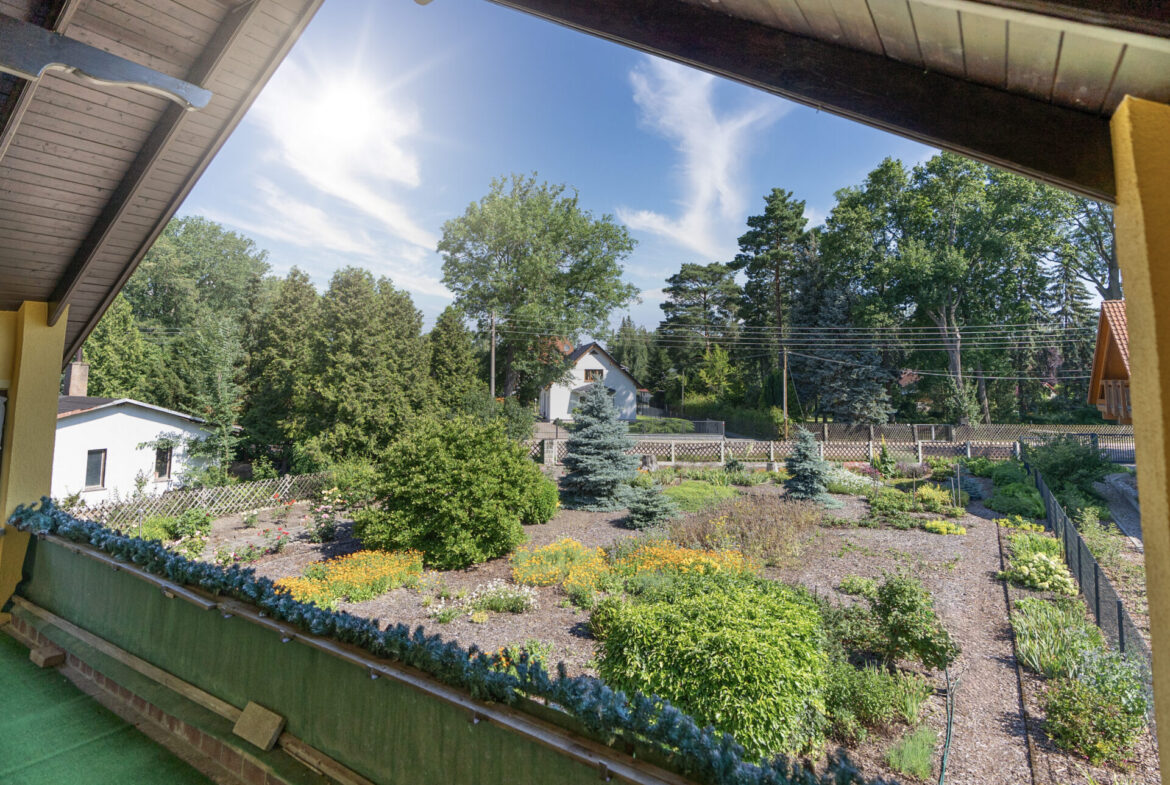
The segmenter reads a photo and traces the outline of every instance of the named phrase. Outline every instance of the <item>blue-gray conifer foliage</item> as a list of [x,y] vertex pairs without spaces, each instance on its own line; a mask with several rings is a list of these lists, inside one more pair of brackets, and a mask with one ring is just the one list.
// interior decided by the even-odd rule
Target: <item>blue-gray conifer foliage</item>
[[581,396],[579,407],[574,414],[575,428],[567,443],[567,454],[563,462],[569,473],[564,477],[565,500],[568,505],[582,509],[615,510],[625,506],[638,458],[625,452],[635,446],[629,435],[627,424],[620,420],[608,390],[602,384],[595,384]]
[[796,445],[794,451],[786,460],[786,469],[790,476],[784,482],[787,498],[823,501],[831,498],[826,494],[827,487],[828,465],[820,456],[816,441],[812,433],[802,427],[796,429]]

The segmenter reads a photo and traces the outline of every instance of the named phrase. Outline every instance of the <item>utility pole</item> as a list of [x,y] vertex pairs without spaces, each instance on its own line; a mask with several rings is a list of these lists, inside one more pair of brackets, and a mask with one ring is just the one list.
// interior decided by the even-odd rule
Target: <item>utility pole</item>
[[784,440],[788,442],[789,436],[788,395],[787,396],[788,379],[788,352],[786,346],[783,350],[783,372],[782,376],[783,386],[782,398],[784,425]]
[[680,415],[685,416],[685,374],[680,374],[681,391],[680,406]]
[[495,366],[496,336],[495,328],[496,324],[495,310],[493,309],[490,315],[490,359],[489,380],[490,396],[493,401],[495,398],[495,379],[496,375]]

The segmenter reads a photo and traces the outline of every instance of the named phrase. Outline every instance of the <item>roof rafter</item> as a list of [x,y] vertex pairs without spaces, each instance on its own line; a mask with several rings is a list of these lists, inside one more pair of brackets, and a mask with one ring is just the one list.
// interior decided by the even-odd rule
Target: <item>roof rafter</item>
[[[56,286],[50,303],[50,324],[61,318],[72,297],[108,241],[113,228],[128,207],[174,137],[181,132],[187,111],[173,104],[168,108],[76,253],[68,269]],[[266,61],[259,77],[218,134],[215,142],[201,157],[184,186],[167,205],[165,216],[141,245],[85,326],[66,348],[64,358],[73,356],[162,231],[166,224],[244,114],[324,0],[313,0],[306,11],[283,38],[280,45]],[[208,82],[222,65],[233,41],[242,34],[249,20],[270,4],[272,0],[255,0],[236,6],[228,13],[201,57],[186,77],[197,85]]]
[[526,12],[569,27],[721,75],[813,107],[954,152],[1100,200],[1114,201],[1114,179],[1108,119],[929,71],[875,55],[792,34],[688,2],[672,2],[668,13],[662,0],[492,0],[498,4]]

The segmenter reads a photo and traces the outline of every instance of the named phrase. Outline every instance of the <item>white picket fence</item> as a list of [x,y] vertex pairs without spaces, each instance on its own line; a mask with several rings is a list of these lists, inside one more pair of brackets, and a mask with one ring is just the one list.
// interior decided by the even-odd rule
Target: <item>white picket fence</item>
[[112,526],[134,524],[155,516],[177,516],[192,508],[205,510],[215,517],[280,506],[294,500],[300,500],[314,496],[323,488],[329,477],[327,472],[296,476],[288,475],[271,479],[224,486],[174,490],[155,496],[143,496],[127,499],[118,499],[95,505],[82,504],[68,510],[76,517]]

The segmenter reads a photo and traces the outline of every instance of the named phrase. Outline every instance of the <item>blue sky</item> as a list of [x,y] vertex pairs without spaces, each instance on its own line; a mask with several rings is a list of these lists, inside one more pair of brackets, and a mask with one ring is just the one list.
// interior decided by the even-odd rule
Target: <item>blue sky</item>
[[914,164],[934,153],[927,147],[488,3],[468,0],[437,0],[429,5],[373,0],[329,0],[179,211],[210,217],[254,238],[268,252],[275,273],[299,266],[323,289],[334,270],[347,264],[367,267],[409,291],[429,322],[450,300],[441,283],[441,259],[434,249],[443,225],[485,194],[492,178],[518,171],[577,188],[584,207],[599,215],[612,214],[629,227],[639,246],[626,261],[626,277],[644,292],[628,312],[647,327],[658,323],[663,280],[685,262],[728,261],[749,215],[762,211],[763,197],[773,186],[788,189],[807,202],[810,221],[819,223],[831,208],[835,190],[858,182],[886,155]]

